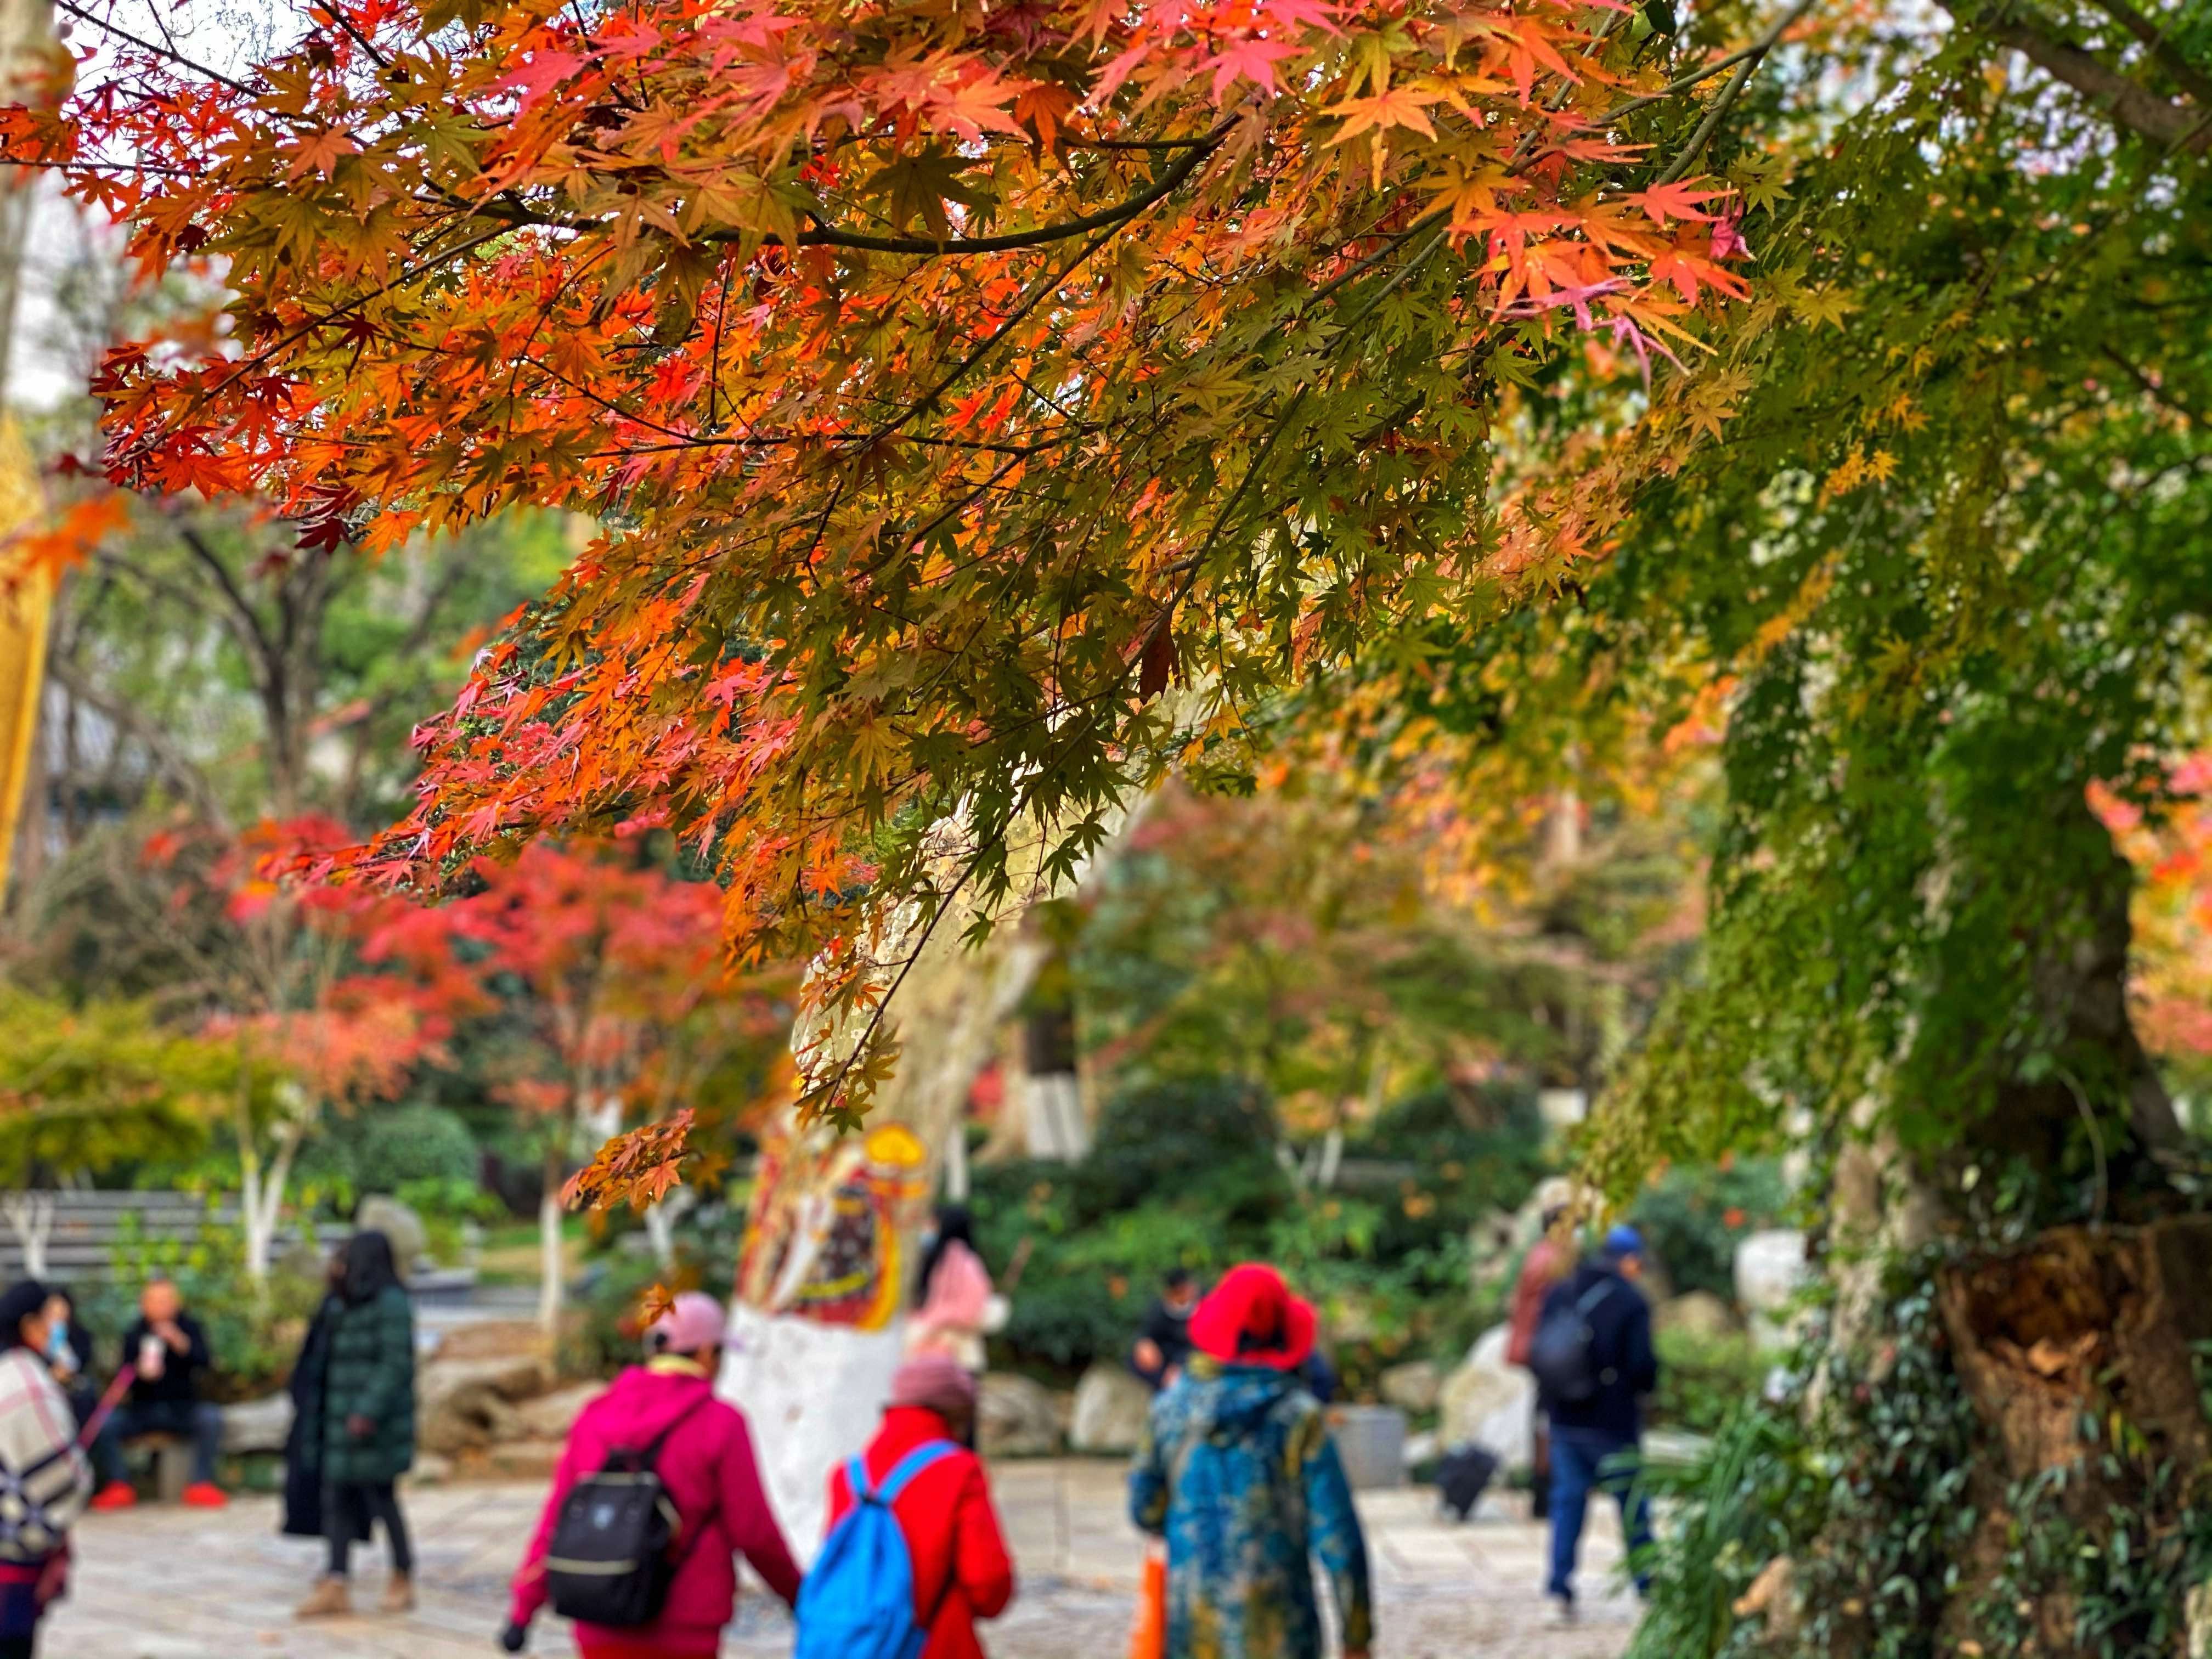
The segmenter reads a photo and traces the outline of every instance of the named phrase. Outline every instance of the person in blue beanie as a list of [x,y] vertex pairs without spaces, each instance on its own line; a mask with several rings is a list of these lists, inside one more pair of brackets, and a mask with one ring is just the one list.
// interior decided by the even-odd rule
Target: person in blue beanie
[[[1598,1259],[1584,1263],[1553,1287],[1546,1297],[1540,1327],[1572,1320],[1583,1334],[1594,1386],[1580,1399],[1543,1398],[1551,1432],[1551,1551],[1547,1588],[1556,1625],[1571,1625],[1577,1614],[1573,1581],[1586,1510],[1593,1491],[1609,1492],[1619,1504],[1632,1571],[1650,1540],[1646,1504],[1638,1484],[1642,1422],[1640,1397],[1653,1391],[1659,1377],[1649,1305],[1634,1282],[1644,1267],[1644,1243],[1636,1229],[1623,1224],[1609,1231]],[[1646,1577],[1636,1573],[1639,1591],[1649,1589]]]

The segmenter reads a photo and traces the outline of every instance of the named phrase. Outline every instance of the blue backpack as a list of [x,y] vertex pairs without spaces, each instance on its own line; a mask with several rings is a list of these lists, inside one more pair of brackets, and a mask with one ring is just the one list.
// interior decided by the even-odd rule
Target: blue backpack
[[830,1534],[821,1554],[805,1579],[796,1607],[798,1637],[794,1659],[917,1659],[935,1619],[916,1625],[914,1574],[905,1537],[891,1507],[915,1476],[958,1449],[949,1441],[935,1441],[914,1449],[889,1472],[878,1487],[871,1490],[863,1459],[854,1458],[847,1468],[854,1506]]

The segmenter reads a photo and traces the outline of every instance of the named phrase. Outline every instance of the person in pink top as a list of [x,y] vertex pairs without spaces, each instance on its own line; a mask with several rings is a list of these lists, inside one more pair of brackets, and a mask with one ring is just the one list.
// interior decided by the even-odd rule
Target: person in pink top
[[619,1631],[579,1622],[574,1633],[585,1659],[713,1659],[738,1593],[733,1553],[742,1553],[770,1589],[787,1604],[795,1601],[801,1578],[762,1486],[747,1421],[736,1408],[711,1396],[725,1326],[723,1310],[711,1297],[691,1291],[681,1296],[648,1334],[657,1351],[646,1364],[629,1370],[580,1413],[571,1431],[538,1528],[513,1583],[510,1617],[501,1644],[510,1653],[522,1650],[531,1621],[547,1601],[544,1556],[563,1500],[580,1477],[599,1471],[617,1450],[643,1447],[676,1422],[656,1466],[680,1519],[674,1547],[680,1561],[660,1616],[652,1624]]

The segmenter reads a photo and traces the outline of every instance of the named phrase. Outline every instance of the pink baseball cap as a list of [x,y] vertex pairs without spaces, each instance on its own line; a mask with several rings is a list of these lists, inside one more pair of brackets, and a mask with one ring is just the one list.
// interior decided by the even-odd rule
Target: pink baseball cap
[[677,1295],[669,1310],[649,1328],[648,1335],[655,1351],[682,1354],[694,1353],[719,1346],[723,1342],[727,1322],[722,1306],[711,1296],[696,1291]]

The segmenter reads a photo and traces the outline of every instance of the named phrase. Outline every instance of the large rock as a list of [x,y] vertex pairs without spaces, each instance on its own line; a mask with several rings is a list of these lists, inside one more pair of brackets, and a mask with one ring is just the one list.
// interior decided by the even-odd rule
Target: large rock
[[353,1224],[356,1231],[374,1231],[384,1233],[391,1243],[394,1259],[404,1279],[427,1254],[428,1233],[416,1211],[392,1196],[373,1194],[359,1200]]
[[418,1443],[428,1450],[449,1455],[525,1437],[526,1428],[515,1402],[536,1399],[553,1385],[552,1368],[541,1352],[479,1358],[447,1358],[442,1354],[418,1369],[417,1389]]
[[1124,1454],[1133,1452],[1141,1443],[1152,1401],[1150,1389],[1122,1365],[1098,1361],[1084,1372],[1076,1391],[1069,1434],[1070,1447],[1077,1452],[1093,1454]]
[[1382,1370],[1378,1380],[1379,1392],[1385,1401],[1413,1414],[1423,1414],[1437,1409],[1443,1379],[1437,1365],[1424,1359],[1395,1365]]
[[1734,1264],[1734,1280],[1738,1301],[1749,1317],[1752,1331],[1764,1346],[1778,1344],[1786,1338],[1785,1322],[1792,1299],[1811,1274],[1804,1233],[1793,1230],[1771,1230],[1750,1233],[1738,1245]]
[[1051,1392],[1033,1380],[1012,1374],[994,1372],[982,1378],[977,1425],[979,1449],[986,1457],[1051,1456],[1061,1450],[1062,1438],[1058,1407]]
[[517,1412],[526,1432],[533,1437],[563,1442],[578,1415],[587,1404],[605,1391],[605,1383],[589,1382],[563,1388],[522,1404]]
[[1448,1449],[1472,1441],[1492,1451],[1507,1468],[1524,1468],[1532,1462],[1536,1386],[1528,1372],[1505,1363],[1510,1329],[1503,1324],[1485,1334],[1475,1344],[1466,1361],[1443,1381],[1439,1397],[1442,1442]]
[[228,1405],[222,1408],[223,1427],[222,1449],[229,1454],[279,1453],[283,1452],[296,1409],[289,1394],[280,1393],[250,1401]]
[[2189,1591],[2185,1605],[2188,1659],[2212,1659],[2212,1579],[2208,1579]]
[[1679,1333],[1696,1339],[1711,1341],[1735,1334],[1740,1326],[1733,1310],[1719,1297],[1709,1291],[1693,1291],[1661,1304],[1654,1310],[1652,1323],[1656,1334]]

